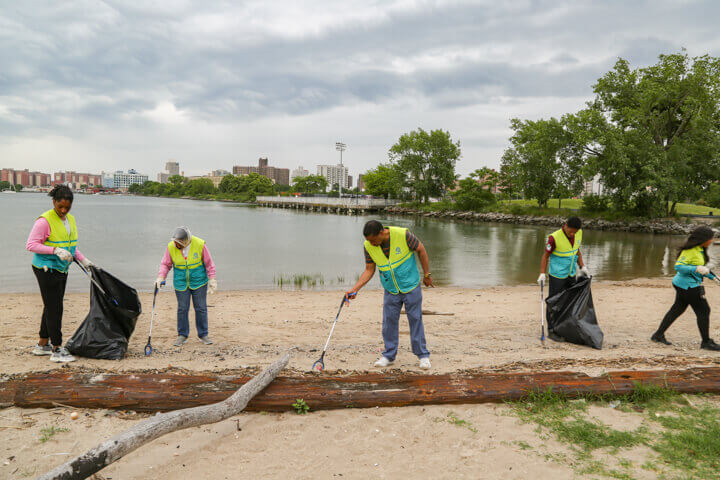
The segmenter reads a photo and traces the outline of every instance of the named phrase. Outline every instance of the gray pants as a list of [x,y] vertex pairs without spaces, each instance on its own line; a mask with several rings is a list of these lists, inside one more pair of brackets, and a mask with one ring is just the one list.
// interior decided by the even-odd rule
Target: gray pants
[[419,284],[415,289],[405,294],[392,295],[386,289],[384,293],[382,334],[385,346],[385,350],[382,355],[392,361],[396,358],[399,340],[399,316],[404,303],[407,314],[410,331],[412,352],[420,358],[430,357],[430,353],[426,346],[426,342],[422,317],[422,293],[421,288]]

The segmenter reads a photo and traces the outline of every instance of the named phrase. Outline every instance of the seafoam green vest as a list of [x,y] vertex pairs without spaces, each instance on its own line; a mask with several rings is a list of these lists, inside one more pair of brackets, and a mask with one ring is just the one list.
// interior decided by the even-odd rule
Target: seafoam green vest
[[[78,233],[76,223],[73,215],[67,213],[66,217],[71,228],[69,235],[62,220],[53,208],[43,213],[40,217],[44,218],[48,221],[50,228],[50,234],[44,243],[44,245],[61,248],[69,251],[74,257],[77,245],[78,237]],[[55,254],[39,254],[35,253],[33,257],[33,264],[35,267],[52,269],[63,273],[67,272],[71,262],[62,261]]]
[[390,294],[408,293],[417,287],[420,282],[419,272],[416,264],[414,252],[409,249],[406,238],[407,229],[398,227],[388,227],[390,234],[390,246],[389,257],[385,256],[381,246],[373,246],[367,239],[364,244],[369,255],[378,267],[381,284]]
[[574,237],[574,242],[572,245],[562,229],[559,229],[551,234],[555,241],[555,249],[551,255],[549,265],[549,275],[559,279],[563,279],[576,274],[577,261],[577,257],[582,241],[582,230],[578,230]]
[[202,257],[203,248],[205,244],[205,241],[193,235],[188,252],[188,258],[184,257],[181,250],[176,247],[174,241],[169,242],[168,247],[173,264],[173,285],[176,291],[184,291],[189,287],[192,291],[208,283],[208,278]]

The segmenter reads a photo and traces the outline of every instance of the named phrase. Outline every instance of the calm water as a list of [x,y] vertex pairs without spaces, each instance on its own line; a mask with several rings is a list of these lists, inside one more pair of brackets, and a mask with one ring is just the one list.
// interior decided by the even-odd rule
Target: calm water
[[[278,288],[277,278],[303,274],[314,275],[318,283],[315,288],[334,289],[352,285],[364,268],[361,227],[370,217],[342,216],[253,207],[214,202],[136,197],[76,195],[73,208],[80,234],[79,249],[92,260],[139,290],[151,290],[159,264],[174,227],[184,224],[207,242],[218,269],[217,277],[220,289]],[[381,216],[382,223],[408,227],[425,243],[430,256],[431,270],[437,284],[469,287],[526,284],[536,281],[544,239],[555,228],[490,224],[467,224],[419,218]],[[671,273],[670,249],[682,241],[680,237],[612,232],[586,231],[582,253],[597,279],[610,280],[661,276]],[[40,193],[0,194],[0,213],[5,260],[0,280],[0,292],[36,292],[38,288],[31,270],[31,254],[25,251],[25,243],[34,220],[51,205],[49,197]],[[86,291],[89,283],[77,266],[72,266],[68,291]],[[380,288],[376,276],[368,286]]]

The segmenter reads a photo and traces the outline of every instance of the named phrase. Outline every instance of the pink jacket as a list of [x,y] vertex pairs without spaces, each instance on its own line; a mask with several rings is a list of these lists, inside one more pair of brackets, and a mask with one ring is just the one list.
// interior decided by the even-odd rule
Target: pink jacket
[[[215,278],[216,272],[214,263],[206,244],[204,245],[202,254],[203,262],[209,279]],[[166,278],[173,265],[168,246],[165,251],[165,252],[159,268],[158,277]]]
[[[32,253],[54,255],[54,247],[45,245],[44,243],[50,235],[50,226],[48,222],[44,217],[40,217],[36,221],[31,231],[26,244],[26,249]],[[85,259],[84,255],[77,248],[75,251],[75,257],[79,262]]]

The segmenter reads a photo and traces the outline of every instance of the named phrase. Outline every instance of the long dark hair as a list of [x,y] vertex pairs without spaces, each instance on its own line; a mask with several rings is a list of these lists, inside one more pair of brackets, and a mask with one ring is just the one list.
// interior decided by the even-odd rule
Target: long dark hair
[[[683,245],[678,248],[678,256],[685,250],[693,248],[703,244],[714,237],[714,232],[710,227],[704,226],[699,226],[693,230]],[[706,249],[703,250],[706,265],[709,261],[709,256]]]
[[71,189],[67,186],[63,184],[56,184],[50,191],[48,194],[54,201],[69,200],[72,204],[73,200],[73,193]]

